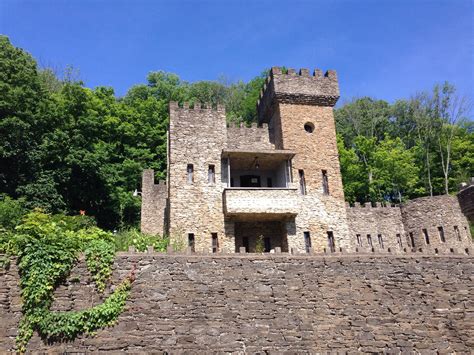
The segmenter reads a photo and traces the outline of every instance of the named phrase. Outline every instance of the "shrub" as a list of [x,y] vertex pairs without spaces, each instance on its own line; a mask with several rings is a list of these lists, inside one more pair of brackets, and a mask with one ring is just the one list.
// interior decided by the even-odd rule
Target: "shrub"
[[167,247],[169,244],[169,238],[165,237],[157,236],[150,235],[142,233],[136,228],[128,228],[130,229],[123,230],[115,234],[115,244],[116,250],[121,251],[127,251],[130,246],[135,247],[137,251],[144,252],[148,246],[153,246],[156,251],[166,251]]
[[9,230],[13,230],[21,221],[23,217],[27,212],[26,208],[24,206],[24,199],[15,200],[6,195],[0,195],[0,229]]

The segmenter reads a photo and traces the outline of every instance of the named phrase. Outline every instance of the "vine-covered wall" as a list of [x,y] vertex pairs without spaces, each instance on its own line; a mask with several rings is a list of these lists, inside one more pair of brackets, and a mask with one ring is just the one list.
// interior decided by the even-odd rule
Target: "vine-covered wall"
[[[401,256],[387,255],[335,255],[329,256],[309,255],[180,255],[127,253],[117,255],[111,282],[116,285],[136,267],[136,280],[116,325],[99,331],[93,336],[80,336],[74,342],[46,344],[35,334],[27,346],[29,351],[151,351],[252,352],[264,350],[380,352],[385,351],[447,352],[468,353],[474,346],[474,329],[471,324],[474,305],[473,258],[468,255],[435,255],[409,254]],[[0,348],[3,352],[14,347],[21,312],[17,268],[13,259],[8,270],[0,268]],[[100,298],[83,262],[72,270],[67,283],[55,290],[54,310],[80,310],[100,303]]]

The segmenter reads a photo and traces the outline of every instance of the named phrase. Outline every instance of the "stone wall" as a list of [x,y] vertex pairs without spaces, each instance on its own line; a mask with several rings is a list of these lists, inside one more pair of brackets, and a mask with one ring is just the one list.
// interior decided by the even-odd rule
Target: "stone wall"
[[235,126],[231,126],[227,127],[227,147],[230,149],[259,150],[271,150],[276,148],[270,141],[268,126],[268,124],[263,124],[260,128],[254,123],[251,127],[247,127],[243,125]]
[[[183,256],[152,254],[120,254],[116,260],[112,279],[116,284],[136,266],[136,278],[124,311],[116,325],[97,332],[95,336],[81,336],[73,342],[46,344],[35,334],[29,345],[29,351],[46,352],[157,352],[244,353],[269,352],[314,353],[318,352],[381,353],[470,353],[474,347],[474,330],[472,316],[474,309],[473,257],[463,255],[434,255],[408,254],[404,256],[356,255],[323,256],[255,255],[233,255]],[[20,317],[20,302],[16,267],[13,262],[9,272],[0,269],[0,347],[2,352],[12,349]],[[71,281],[57,290],[54,308],[63,310],[78,309],[98,303],[98,298],[82,263],[71,275]]]
[[277,188],[266,189],[256,188],[231,188],[225,190],[224,197],[224,210],[227,215],[246,215],[249,220],[261,219],[262,221],[266,220],[265,216],[274,215],[281,215],[282,217],[296,215],[299,210],[297,189]]
[[[463,214],[459,205],[458,199],[454,196],[448,195],[440,195],[442,196],[424,197],[411,200],[401,206],[402,217],[408,239],[411,239],[410,235],[413,236],[416,248],[435,248],[439,250],[454,248],[463,248],[472,246],[472,240],[467,219]],[[445,241],[443,243],[440,233],[440,228],[444,234]],[[427,243],[424,230],[426,230],[430,244]]]
[[154,181],[154,172],[151,168],[143,171],[142,180],[142,192],[141,196],[142,200],[141,207],[141,230],[143,233],[163,235],[167,233],[166,223],[167,209],[167,201],[168,191],[165,181],[160,181],[156,185]]
[[[452,248],[462,249],[472,247],[472,241],[467,220],[463,214],[455,196],[443,195],[444,196],[424,197],[411,200],[399,206],[383,206],[378,202],[375,207],[370,204],[361,205],[357,203],[354,207],[347,205],[346,213],[348,218],[351,242],[360,250],[365,251],[372,250],[368,244],[368,236],[369,234],[375,251],[382,249],[377,236],[382,235],[384,248],[391,248],[392,253],[401,253],[406,248],[418,248],[442,251],[448,251]],[[428,235],[429,244],[426,243],[424,229]],[[357,235],[359,234],[362,246],[358,242]],[[414,240],[415,246],[411,245]]]
[[462,189],[457,195],[459,203],[463,212],[468,219],[473,225],[474,223],[474,178],[471,178],[471,183],[467,186]]
[[[369,251],[373,247],[375,251],[390,248],[392,252],[398,253],[403,251],[403,248],[410,247],[406,240],[404,227],[402,219],[401,210],[399,206],[383,206],[379,203],[375,206],[368,204],[357,204],[353,207],[347,206],[347,215],[352,243],[360,250]],[[382,245],[379,241],[379,234],[382,239]],[[369,239],[371,239],[372,245],[370,245]]]

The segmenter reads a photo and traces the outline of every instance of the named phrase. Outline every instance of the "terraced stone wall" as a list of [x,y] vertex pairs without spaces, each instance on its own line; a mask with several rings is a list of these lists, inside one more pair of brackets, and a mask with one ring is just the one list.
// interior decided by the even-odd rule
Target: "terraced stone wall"
[[[474,347],[474,267],[472,255],[429,255],[410,253],[400,256],[375,254],[369,255],[293,255],[283,254],[261,255],[180,255],[127,253],[118,255],[112,280],[115,284],[136,267],[137,276],[124,312],[115,326],[97,332],[96,336],[83,336],[72,342],[46,344],[35,334],[29,345],[29,351],[50,352],[163,352],[234,353],[277,352],[289,352],[410,353],[469,353]],[[13,347],[21,310],[16,266],[13,262],[9,270],[0,269],[0,348],[3,353]],[[79,264],[66,284],[57,289],[54,309],[59,310],[79,309],[98,303],[99,299],[83,264]]]

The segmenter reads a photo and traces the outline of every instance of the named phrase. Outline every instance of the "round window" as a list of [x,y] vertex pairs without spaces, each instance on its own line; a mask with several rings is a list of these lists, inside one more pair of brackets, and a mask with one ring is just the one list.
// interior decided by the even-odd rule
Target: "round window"
[[310,122],[308,122],[304,124],[304,128],[306,132],[311,133],[314,131],[314,124]]

